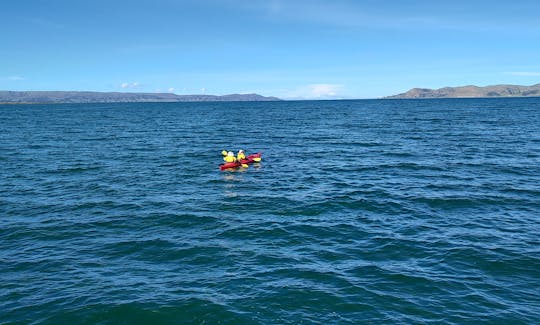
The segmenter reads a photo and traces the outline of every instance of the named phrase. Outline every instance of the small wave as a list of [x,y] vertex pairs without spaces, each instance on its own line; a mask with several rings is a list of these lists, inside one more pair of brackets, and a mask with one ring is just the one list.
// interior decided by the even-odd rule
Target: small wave
[[49,170],[43,172],[49,174],[71,174],[80,173],[99,170],[104,168],[102,167],[104,166],[74,166],[76,167],[58,168],[53,170]]
[[426,197],[421,197],[419,198],[412,198],[411,200],[418,203],[426,204],[432,208],[453,209],[467,208],[471,208],[479,206],[499,206],[502,204],[500,200],[485,197],[481,198],[471,197],[436,197],[432,198]]
[[[255,320],[245,314],[236,312],[228,306],[208,299],[194,298],[188,298],[175,301],[171,301],[163,305],[161,304],[143,303],[135,301],[126,303],[119,301],[113,301],[108,304],[101,304],[74,306],[65,306],[63,311],[59,308],[51,315],[44,318],[40,318],[40,322],[55,324],[137,324],[141,323],[156,324],[183,324],[230,323],[251,323]],[[22,318],[26,320],[34,320],[31,318]]]

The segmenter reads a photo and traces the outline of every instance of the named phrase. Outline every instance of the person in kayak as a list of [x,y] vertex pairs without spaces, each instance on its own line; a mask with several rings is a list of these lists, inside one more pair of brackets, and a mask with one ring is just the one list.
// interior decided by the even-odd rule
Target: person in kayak
[[235,157],[233,152],[231,151],[230,150],[224,158],[223,158],[225,162],[230,163],[236,162],[236,157]]
[[237,156],[237,161],[240,161],[246,159],[246,157],[244,151],[245,150],[239,150]]

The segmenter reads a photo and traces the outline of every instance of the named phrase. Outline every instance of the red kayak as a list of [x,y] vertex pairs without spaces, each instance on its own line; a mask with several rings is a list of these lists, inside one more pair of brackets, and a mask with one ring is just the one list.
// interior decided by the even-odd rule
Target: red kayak
[[247,156],[246,159],[245,159],[240,162],[250,164],[256,162],[260,162],[262,158],[262,153],[259,152],[259,153],[252,154]]
[[220,165],[220,170],[230,169],[233,168],[237,168],[242,166],[242,164],[251,164],[255,162],[260,162],[262,158],[261,155],[263,155],[259,152],[260,153],[252,154],[247,156],[246,159],[243,159],[238,162],[225,163]]

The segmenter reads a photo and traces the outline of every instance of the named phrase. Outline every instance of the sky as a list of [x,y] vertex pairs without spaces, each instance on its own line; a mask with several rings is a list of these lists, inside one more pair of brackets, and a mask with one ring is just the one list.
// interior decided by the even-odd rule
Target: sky
[[255,93],[289,99],[375,98],[400,93],[414,87],[438,88],[447,86],[509,84],[530,85],[540,83],[540,1],[517,0],[513,1],[479,0],[458,1],[290,0],[91,0],[8,0],[0,2],[0,90],[68,90],[146,92],[171,92],[179,94],[206,94]]

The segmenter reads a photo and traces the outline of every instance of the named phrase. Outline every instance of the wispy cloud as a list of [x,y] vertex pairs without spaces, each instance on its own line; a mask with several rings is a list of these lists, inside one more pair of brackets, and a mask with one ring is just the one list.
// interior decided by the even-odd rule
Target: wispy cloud
[[303,86],[296,89],[285,92],[282,96],[289,99],[335,99],[344,97],[343,93],[344,87],[343,85],[335,84],[312,84]]
[[6,78],[7,80],[14,81],[20,81],[25,80],[25,78],[21,76],[10,76]]
[[[496,13],[500,6],[496,6],[492,9],[486,8],[485,12],[479,15],[475,9],[477,5],[471,4],[460,6],[451,5],[434,2],[430,5],[414,5],[405,11],[382,10],[368,3],[352,0],[327,1],[321,0],[301,0],[295,1],[273,0],[251,0],[245,8],[261,13],[270,19],[279,21],[283,20],[298,21],[306,23],[312,23],[345,28],[362,28],[407,29],[420,30],[428,28],[432,30],[461,30],[486,31],[514,29],[528,27],[529,31],[534,30],[538,31],[536,17],[526,17],[518,21],[508,20],[504,24],[492,17],[492,13]],[[523,5],[521,9],[526,10],[536,7]],[[464,15],[464,11],[470,16]]]
[[33,18],[26,19],[27,22],[31,24],[35,25],[41,28],[60,29],[62,29],[66,27],[62,24],[46,19],[35,17]]
[[141,86],[139,82],[135,82],[129,83],[130,82],[125,82],[120,85],[120,87],[123,89],[136,89],[141,87],[139,86]]
[[155,92],[160,93],[165,92],[174,93],[175,89],[174,87],[170,87],[165,89],[159,88],[155,89]]
[[526,71],[518,71],[516,72],[508,72],[505,74],[516,76],[540,76],[540,72]]

